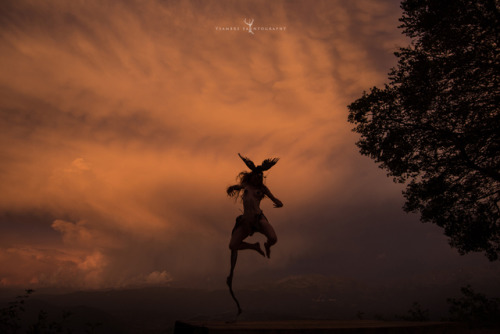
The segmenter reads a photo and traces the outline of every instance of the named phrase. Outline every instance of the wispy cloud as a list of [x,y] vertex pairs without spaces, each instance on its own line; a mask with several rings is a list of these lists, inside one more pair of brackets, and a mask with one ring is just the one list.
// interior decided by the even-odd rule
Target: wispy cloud
[[[273,265],[292,272],[305,257],[313,263],[320,253],[332,254],[333,246],[316,242],[329,233],[348,234],[367,224],[366,217],[351,218],[341,211],[360,202],[368,213],[382,204],[399,211],[399,191],[369,161],[358,156],[346,117],[346,105],[371,86],[382,83],[394,59],[391,54],[398,44],[406,44],[396,27],[400,13],[398,1],[316,1],[248,1],[170,1],[2,2],[0,12],[0,114],[0,181],[2,188],[0,198],[5,244],[0,250],[0,279],[3,285],[22,284],[68,285],[85,287],[166,284],[198,275],[223,275],[226,269],[228,235],[240,205],[226,198],[224,189],[244,167],[235,154],[241,152],[257,160],[277,155],[283,158],[269,174],[268,185],[286,203],[281,212],[264,203],[266,212],[281,234]],[[256,24],[287,26],[284,32],[216,31],[216,26],[244,26],[243,19],[252,17]],[[336,237],[336,250],[349,246],[349,242]],[[351,221],[351,228],[334,220],[340,218]],[[260,270],[264,264],[242,270]]]

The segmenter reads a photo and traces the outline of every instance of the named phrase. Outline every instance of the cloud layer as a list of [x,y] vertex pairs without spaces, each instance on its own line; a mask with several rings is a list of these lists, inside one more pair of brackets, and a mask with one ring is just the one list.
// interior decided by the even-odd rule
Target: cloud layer
[[[393,185],[371,161],[358,155],[347,119],[346,106],[371,86],[382,84],[395,60],[391,53],[408,42],[397,29],[400,13],[398,1],[303,1],[127,1],[122,2],[80,1],[43,3],[30,1],[5,2],[0,5],[0,102],[1,212],[0,285],[66,286],[92,288],[191,282],[219,287],[228,268],[228,236],[241,204],[227,199],[224,190],[244,167],[236,154],[240,152],[258,161],[276,155],[282,159],[269,173],[267,184],[286,207],[273,211],[269,202],[263,208],[278,232],[280,241],[269,263],[243,254],[239,270],[243,276],[273,270],[283,275],[314,272],[386,279],[389,273],[411,277],[418,270],[433,270],[444,262],[459,261],[435,228],[418,224],[416,217],[401,214],[400,187]],[[253,17],[255,26],[286,26],[286,31],[258,30],[249,34],[242,19]],[[236,27],[240,30],[220,30],[216,27]],[[394,267],[405,265],[400,273]]]

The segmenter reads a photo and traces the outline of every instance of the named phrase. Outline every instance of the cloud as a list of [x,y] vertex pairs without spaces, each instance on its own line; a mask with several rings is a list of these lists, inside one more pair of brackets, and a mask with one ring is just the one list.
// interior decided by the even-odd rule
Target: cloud
[[[239,151],[257,161],[278,155],[282,159],[268,174],[267,185],[286,204],[282,210],[272,210],[270,202],[263,203],[264,211],[279,233],[279,243],[270,262],[241,261],[241,273],[256,273],[272,266],[286,274],[299,270],[334,271],[320,262],[326,257],[348,269],[358,260],[353,275],[360,275],[362,266],[373,259],[366,253],[381,254],[379,261],[389,261],[391,254],[384,243],[391,240],[391,229],[416,220],[399,215],[401,204],[400,187],[392,184],[370,160],[360,157],[354,144],[356,138],[346,121],[346,106],[368,88],[382,83],[395,60],[391,52],[407,42],[396,28],[400,14],[399,1],[310,2],[306,1],[150,1],[102,2],[98,1],[47,3],[23,1],[1,3],[0,18],[0,88],[0,185],[0,208],[4,246],[0,248],[0,279],[3,284],[71,285],[90,288],[150,284],[167,284],[214,276],[223,286],[228,264],[227,238],[242,204],[228,199],[224,190],[245,167],[236,155]],[[286,25],[285,32],[216,31],[216,26],[243,26],[244,17],[254,17],[256,25]]]
[[69,244],[84,244],[89,242],[92,238],[91,234],[85,226],[85,222],[80,222],[75,224],[70,222],[68,222],[61,220],[57,220],[52,224],[52,228],[53,228],[63,234],[63,239],[64,243]]
[[101,279],[99,275],[104,261],[101,254],[97,252],[93,254],[86,255],[78,250],[74,250],[66,251],[53,249],[53,247],[48,249],[25,246],[5,249],[0,254],[0,260],[3,264],[0,273],[1,280],[0,281],[3,286],[63,286],[77,288],[96,288],[101,286]]

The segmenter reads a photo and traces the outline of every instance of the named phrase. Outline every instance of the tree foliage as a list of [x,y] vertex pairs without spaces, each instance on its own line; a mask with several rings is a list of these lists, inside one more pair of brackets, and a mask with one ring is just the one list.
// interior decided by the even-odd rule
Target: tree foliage
[[430,313],[428,309],[423,309],[419,302],[414,302],[409,310],[407,315],[396,315],[396,319],[398,319],[406,321],[428,321],[430,317],[429,316]]
[[497,327],[500,325],[500,298],[489,298],[485,295],[474,291],[470,285],[460,288],[463,295],[461,298],[452,298],[446,299],[449,305],[450,319],[452,321],[466,322],[476,327],[490,327],[488,326]]
[[362,135],[357,143],[361,153],[374,159],[395,181],[406,184],[404,211],[421,213],[421,222],[432,222],[443,228],[452,246],[462,254],[470,252],[484,252],[490,260],[497,260],[500,253],[500,127],[499,61],[498,48],[500,27],[499,0],[405,0],[400,4],[404,14],[400,20],[403,33],[411,38],[411,44],[395,53],[399,63],[389,74],[389,82],[382,89],[375,87],[350,105],[348,120],[355,125],[354,131]]

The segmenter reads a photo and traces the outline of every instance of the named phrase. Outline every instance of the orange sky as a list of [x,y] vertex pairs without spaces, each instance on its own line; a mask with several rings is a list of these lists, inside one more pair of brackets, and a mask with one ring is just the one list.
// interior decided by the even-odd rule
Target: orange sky
[[[447,244],[439,229],[418,223],[418,217],[401,213],[401,186],[394,185],[372,161],[359,155],[354,144],[357,138],[347,121],[347,105],[372,86],[383,84],[395,59],[392,53],[409,42],[398,31],[399,1],[257,1],[131,1],[79,1],[26,1],[4,2],[0,5],[0,158],[0,221],[0,286],[67,286],[75,288],[94,288],[190,282],[216,287],[222,286],[228,269],[228,236],[241,204],[226,197],[224,190],[245,167],[237,156],[238,151],[259,162],[268,157],[282,158],[268,174],[267,185],[285,204],[284,209],[273,210],[270,201],[263,203],[264,211],[278,232],[279,242],[270,261],[243,254],[238,269],[241,276],[274,271],[282,275],[313,272],[362,277],[366,268],[386,268],[368,275],[384,279],[384,273],[412,258],[407,274],[441,267],[441,263],[457,263],[449,268],[450,272],[465,264]],[[481,265],[470,270],[481,277],[496,269],[480,256],[467,261]],[[255,30],[254,35],[245,30],[244,18],[254,18],[254,27],[287,27],[284,31]],[[241,30],[226,31],[216,27],[236,27]],[[393,250],[407,246],[402,255]],[[426,245],[424,249],[412,250],[415,245]]]

